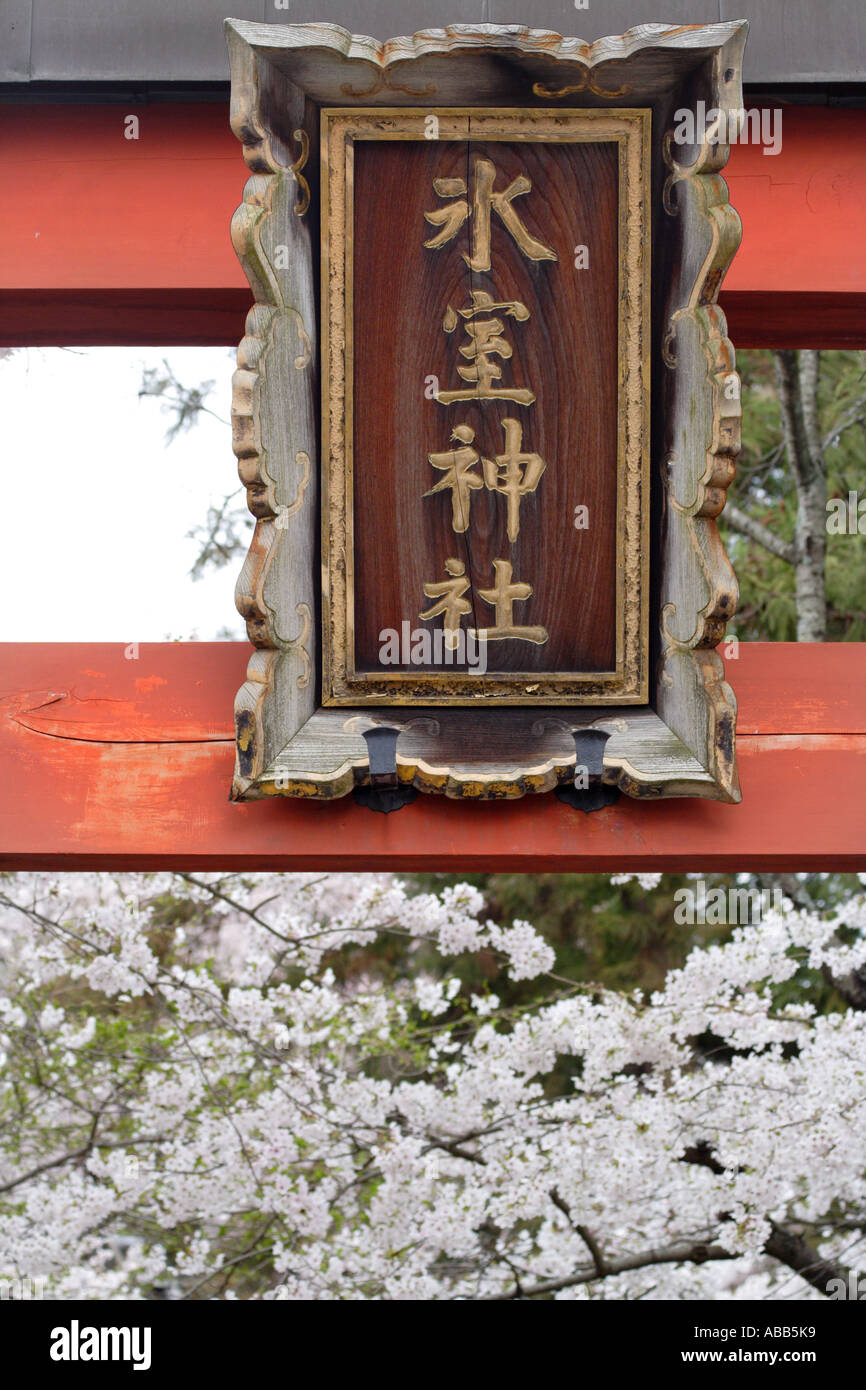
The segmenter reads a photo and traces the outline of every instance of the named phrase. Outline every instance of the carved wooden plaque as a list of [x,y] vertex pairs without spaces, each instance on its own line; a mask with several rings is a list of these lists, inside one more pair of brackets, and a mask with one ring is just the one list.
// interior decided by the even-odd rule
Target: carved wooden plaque
[[257,526],[236,595],[255,649],[236,707],[238,750],[233,796],[342,796],[383,779],[373,746],[391,730],[391,782],[448,796],[511,797],[575,784],[580,731],[604,732],[603,782],[633,796],[697,795],[736,800],[735,701],[715,649],[736,606],[736,583],[715,529],[738,449],[739,400],[732,349],[715,299],[741,232],[719,172],[729,152],[712,129],[687,148],[674,144],[675,111],[698,103],[730,113],[726,129],[736,129],[745,25],[647,26],[591,45],[516,26],[458,25],[380,44],[328,24],[276,26],[228,21],[234,127],[252,172],[232,235],[255,295],[235,377],[234,446]]
[[328,460],[325,540],[329,601],[324,627],[324,703],[472,703],[492,692],[500,703],[646,703],[648,631],[642,601],[648,570],[649,344],[648,111],[399,111],[327,110],[323,113],[323,263],[329,344],[322,456]]

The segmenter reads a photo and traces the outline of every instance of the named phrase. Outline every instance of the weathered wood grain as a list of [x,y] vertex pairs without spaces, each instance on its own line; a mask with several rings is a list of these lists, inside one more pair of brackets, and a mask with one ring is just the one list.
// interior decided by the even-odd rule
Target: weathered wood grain
[[[303,172],[311,140],[316,141],[315,123],[306,128],[304,95],[278,73],[260,74],[252,51],[229,33],[233,75],[232,124],[252,173],[232,222],[232,240],[257,302],[249,312],[233,382],[233,447],[256,525],[250,550],[236,585],[236,602],[255,650],[235,702],[237,753],[233,795],[243,795],[275,757],[284,741],[310,718],[317,704],[316,617],[320,600],[315,570],[318,526],[318,458],[316,424],[316,310],[310,229],[302,217],[309,205],[309,186]],[[263,90],[280,112],[265,128],[257,105]]]
[[[275,305],[270,203],[299,158],[291,146],[303,92],[308,133],[317,105],[426,108],[448,104],[603,108],[624,103],[652,108],[657,173],[664,148],[669,163],[664,209],[655,210],[656,272],[665,285],[656,320],[657,420],[656,457],[656,585],[652,613],[645,593],[625,585],[626,605],[660,630],[656,699],[648,720],[633,719],[606,760],[606,773],[631,795],[701,795],[736,801],[735,703],[714,650],[736,605],[736,586],[715,527],[737,450],[738,405],[726,392],[734,361],[716,296],[739,235],[720,174],[728,148],[702,143],[673,157],[667,137],[675,105],[700,98],[725,110],[742,106],[740,72],[745,28],[739,24],[676,28],[648,25],[592,45],[518,27],[458,26],[379,44],[328,25],[262,26],[230,22],[236,131],[244,141],[249,165],[269,183],[251,189],[239,248],[250,282],[266,309]],[[274,508],[277,488],[283,508],[298,483],[290,433],[310,397],[306,387],[297,398],[274,362],[272,382],[259,370],[251,419],[270,419],[280,458],[263,465],[259,441],[241,440],[251,452],[251,500],[264,511],[241,587],[251,635],[260,647],[239,700],[239,772],[234,795],[253,798],[269,791],[323,798],[346,794],[365,767],[350,732],[318,710],[296,667],[298,657],[318,667],[307,624],[316,610],[307,597],[306,545],[280,552]],[[411,735],[403,773],[425,789],[453,795],[521,795],[565,776],[557,751],[523,748],[524,764],[494,765],[480,778],[472,765],[437,757],[430,732]],[[353,532],[325,516],[327,548],[339,557],[330,577],[343,583]],[[328,488],[334,488],[334,439],[342,440],[347,424],[333,390],[326,405],[329,434]],[[332,334],[325,345],[329,382],[342,371],[344,344]],[[648,550],[647,508],[627,515],[626,525]],[[631,396],[626,425],[633,438],[642,428],[641,403]],[[629,236],[647,217],[637,198],[623,224]],[[364,659],[370,658],[376,620],[369,600],[363,606],[375,626],[361,633]],[[331,268],[328,297],[341,296],[343,268]],[[306,281],[310,247],[303,245],[294,272]],[[365,362],[358,367],[367,396],[378,387]],[[341,191],[333,189],[328,216],[342,218]],[[379,551],[401,551],[399,525]],[[464,738],[481,739],[480,725],[461,727]],[[510,729],[498,706],[491,724]],[[365,598],[372,592],[370,577],[361,575]]]
[[[660,651],[656,672],[656,708],[667,725],[695,752],[715,782],[720,799],[740,800],[736,766],[736,700],[715,650],[737,605],[738,587],[714,520],[722,510],[740,447],[740,383],[724,316],[717,304],[719,288],[740,241],[741,226],[720,173],[728,159],[729,145],[717,140],[715,130],[706,130],[695,147],[676,148],[669,125],[664,131],[662,149],[669,173],[663,188],[658,284],[663,287],[663,361],[659,397],[662,419],[658,619],[660,627]],[[739,71],[732,56],[720,51],[689,83],[689,105],[704,99],[707,110],[727,110],[738,105]]]
[[[309,93],[311,99],[321,104],[417,105],[426,102],[444,106],[465,104],[468,89],[474,105],[520,105],[563,98],[571,105],[621,104],[637,90],[649,102],[663,96],[706,59],[712,59],[722,48],[739,73],[746,30],[741,22],[701,25],[640,24],[622,35],[604,37],[591,44],[546,30],[533,30],[523,25],[455,24],[381,42],[327,23],[283,25],[227,20],[227,29],[245,40],[255,52]],[[489,61],[495,51],[500,61]]]
[[651,710],[626,707],[599,713],[598,709],[568,710],[547,706],[502,708],[491,720],[489,710],[391,707],[381,710],[335,708],[319,710],[275,760],[274,768],[260,778],[256,789],[263,795],[276,795],[290,787],[296,796],[340,797],[369,780],[369,762],[363,731],[377,726],[404,729],[397,740],[396,761],[400,780],[423,791],[442,793],[451,798],[506,799],[549,790],[573,780],[576,760],[571,729],[590,726],[611,733],[605,749],[605,781],[636,797],[651,799],[664,795],[713,796],[714,784],[698,760]]
[[[327,287],[327,313],[323,315],[323,460],[323,561],[327,570],[323,662],[324,704],[521,704],[640,704],[647,696],[647,645],[646,504],[649,461],[647,395],[649,242],[647,213],[649,112],[632,110],[435,109],[438,140],[469,142],[469,159],[477,141],[497,151],[514,144],[512,167],[517,170],[523,150],[551,142],[618,142],[616,222],[604,231],[605,243],[618,243],[616,407],[616,659],[608,673],[495,669],[490,677],[471,670],[460,676],[414,669],[409,676],[352,672],[352,654],[357,604],[353,604],[355,565],[355,499],[353,374],[345,365],[359,357],[354,340],[355,286],[353,255],[356,228],[354,159],[366,140],[427,141],[425,114],[389,107],[371,111],[340,108],[323,113],[323,169],[328,171],[323,192],[323,287]],[[543,364],[545,378],[567,385],[567,394],[582,399],[579,367],[568,344],[556,354],[552,345]],[[571,247],[563,265],[536,267],[549,307],[555,272],[577,273]],[[569,178],[561,197],[575,211],[593,195]],[[379,284],[380,273],[374,262],[367,275]],[[566,604],[566,621],[573,620],[574,602]],[[425,203],[418,199],[417,218],[423,220]],[[587,404],[590,415],[597,408],[591,392]],[[460,553],[445,557],[465,565]],[[395,332],[390,318],[383,331]],[[476,614],[484,601],[475,596]],[[600,406],[605,392],[595,391]],[[401,428],[411,434],[408,420]]]

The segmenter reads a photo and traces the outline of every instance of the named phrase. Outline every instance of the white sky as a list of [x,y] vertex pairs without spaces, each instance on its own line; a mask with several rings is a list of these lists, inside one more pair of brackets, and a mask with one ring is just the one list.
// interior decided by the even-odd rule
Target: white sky
[[[21,348],[0,359],[0,390],[6,437],[0,480],[0,564],[6,601],[0,625],[0,641],[115,641],[214,640],[225,627],[240,641],[246,629],[234,607],[233,589],[242,558],[194,582],[188,574],[199,547],[186,533],[206,520],[207,508],[239,486],[228,421],[234,353],[227,348]],[[207,404],[225,423],[201,413],[196,424],[167,444],[164,436],[174,417],[164,413],[160,399],[137,397],[145,366],[159,366],[165,358],[185,387],[215,380]]]

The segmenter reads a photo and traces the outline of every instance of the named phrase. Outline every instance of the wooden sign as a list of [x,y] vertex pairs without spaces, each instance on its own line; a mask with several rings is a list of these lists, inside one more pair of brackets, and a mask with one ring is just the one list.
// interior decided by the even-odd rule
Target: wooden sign
[[355,109],[323,112],[323,274],[328,372],[322,453],[328,461],[326,552],[329,604],[324,633],[325,703],[471,703],[492,693],[503,704],[647,702],[647,623],[641,621],[648,565],[649,398],[649,111],[367,111]]
[[709,130],[684,149],[673,144],[675,111],[686,103],[736,110],[744,26],[648,27],[591,45],[517,27],[457,26],[379,45],[330,25],[271,26],[228,21],[234,126],[252,172],[232,236],[256,297],[240,350],[234,397],[235,451],[258,526],[236,595],[256,650],[237,702],[238,757],[233,795],[333,797],[379,785],[464,796],[501,797],[579,785],[588,730],[606,744],[596,774],[632,796],[701,795],[737,801],[734,698],[715,649],[736,606],[736,584],[714,526],[738,451],[739,385],[716,294],[740,235],[719,171],[728,153]]

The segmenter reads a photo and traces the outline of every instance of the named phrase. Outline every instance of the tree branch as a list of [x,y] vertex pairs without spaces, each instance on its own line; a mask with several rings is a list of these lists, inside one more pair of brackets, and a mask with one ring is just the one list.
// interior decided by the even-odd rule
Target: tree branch
[[851,971],[843,977],[835,977],[826,963],[822,967],[822,973],[826,981],[830,984],[852,1009],[859,1011],[866,1011],[866,967],[861,966],[857,969]]
[[[672,1263],[690,1263],[699,1264],[717,1260],[730,1260],[736,1257],[722,1247],[714,1244],[682,1240],[665,1247],[653,1248],[636,1254],[604,1261],[605,1277],[656,1265]],[[509,1301],[521,1298],[532,1298],[554,1293],[567,1288],[591,1282],[601,1277],[596,1268],[579,1273],[560,1279],[543,1282],[506,1293],[487,1296],[480,1301]]]
[[[545,1296],[601,1278],[663,1264],[701,1264],[712,1261],[741,1258],[717,1244],[681,1240],[664,1247],[651,1248],[636,1254],[602,1261],[602,1271],[598,1267],[594,1256],[594,1268],[561,1279],[546,1281],[500,1294],[486,1296],[482,1301],[507,1301]],[[822,1259],[803,1238],[772,1223],[772,1232],[764,1247],[765,1253],[791,1269],[818,1291],[826,1295],[831,1281],[840,1279],[847,1288],[850,1270],[834,1261]]]
[[787,459],[797,490],[797,513],[794,545],[797,622],[797,641],[825,641],[827,620],[824,565],[826,545],[826,473],[819,436],[818,407],[819,353],[810,351],[781,350],[774,353],[781,418]]
[[606,1263],[600,1246],[592,1233],[586,1226],[574,1222],[568,1205],[554,1188],[550,1195],[554,1204],[566,1217],[569,1223],[586,1245],[592,1257],[598,1277],[605,1277],[608,1271]]
[[482,1156],[471,1152],[461,1147],[460,1140],[449,1141],[428,1137],[430,1149],[440,1149],[454,1156],[487,1167],[487,1160]]
[[834,1261],[821,1258],[802,1236],[792,1233],[772,1223],[772,1232],[764,1247],[765,1252],[800,1275],[811,1286],[826,1295],[831,1280],[841,1280],[848,1286],[849,1269]]
[[842,434],[858,424],[866,425],[866,397],[860,399],[843,414],[835,425],[825,436],[821,445],[821,450],[823,454],[832,447],[836,447]]
[[77,1162],[90,1156],[94,1149],[125,1149],[142,1144],[160,1143],[165,1139],[165,1135],[150,1135],[115,1141],[102,1140],[96,1143],[95,1136],[95,1126],[91,1127],[91,1136],[87,1142],[78,1149],[42,1163],[20,1176],[0,1185],[1,1195],[44,1173],[69,1163]]
[[787,458],[798,487],[807,487],[812,478],[812,461],[808,431],[804,415],[802,388],[804,384],[812,385],[808,370],[805,377],[801,376],[797,350],[785,349],[774,352],[778,396],[780,408],[782,429]]
[[776,535],[768,528],[730,502],[727,502],[722,517],[732,528],[756,542],[775,555],[791,564],[795,563],[795,549],[793,543],[784,540]]
[[[826,1295],[830,1281],[841,1279],[847,1285],[849,1270],[835,1261],[823,1259],[803,1237],[788,1230],[771,1221],[771,1233],[763,1247],[765,1253],[794,1271],[814,1288]],[[679,1161],[705,1166],[718,1175],[725,1171],[724,1167],[714,1156],[712,1146],[705,1141],[699,1141],[697,1145],[685,1151]]]

